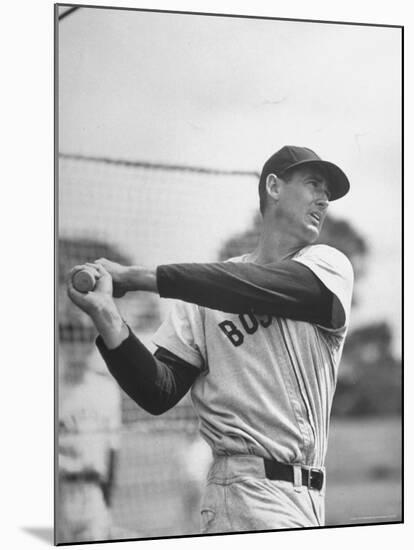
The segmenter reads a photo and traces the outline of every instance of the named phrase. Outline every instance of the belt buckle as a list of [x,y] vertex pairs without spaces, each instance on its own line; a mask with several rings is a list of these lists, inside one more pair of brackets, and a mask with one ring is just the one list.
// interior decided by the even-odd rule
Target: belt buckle
[[[308,489],[315,489],[320,491],[323,487],[324,479],[324,474],[322,470],[315,468],[310,467],[308,473]],[[312,482],[315,481],[315,485],[313,487]]]

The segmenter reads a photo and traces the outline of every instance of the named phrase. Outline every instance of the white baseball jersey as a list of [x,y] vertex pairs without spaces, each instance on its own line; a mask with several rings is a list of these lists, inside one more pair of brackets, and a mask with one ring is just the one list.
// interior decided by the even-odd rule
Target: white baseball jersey
[[[353,271],[349,261],[340,251],[325,245],[311,245],[302,249],[292,259],[308,267],[334,295],[331,328],[269,315],[245,314],[229,314],[182,302],[176,302],[167,318],[154,337],[154,344],[167,349],[184,360],[200,369],[200,375],[193,384],[191,392],[193,402],[200,418],[200,431],[215,453],[228,455],[237,454],[251,454],[274,459],[286,463],[298,463],[322,468],[325,458],[331,405],[336,385],[338,367],[348,326],[353,283]],[[247,255],[231,261],[249,261]]]
[[91,470],[101,475],[105,480],[108,472],[107,455],[109,449],[117,449],[119,445],[119,432],[121,424],[121,399],[119,389],[113,380],[106,376],[90,371],[85,374],[82,383],[66,385],[60,388],[59,403],[59,468],[61,472],[72,473],[79,473],[85,470]]

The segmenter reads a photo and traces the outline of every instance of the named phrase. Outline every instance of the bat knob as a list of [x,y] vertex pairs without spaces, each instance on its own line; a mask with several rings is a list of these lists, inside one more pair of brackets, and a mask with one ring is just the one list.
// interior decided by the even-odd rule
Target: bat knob
[[92,270],[88,269],[89,268],[85,268],[75,272],[72,276],[72,283],[74,288],[78,291],[84,293],[91,291],[95,288],[96,281],[96,277]]

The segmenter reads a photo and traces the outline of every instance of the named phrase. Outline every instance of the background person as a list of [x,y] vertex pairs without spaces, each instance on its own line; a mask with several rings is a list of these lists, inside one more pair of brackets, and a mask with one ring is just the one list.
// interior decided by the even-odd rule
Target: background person
[[59,542],[75,542],[103,540],[111,538],[112,523],[110,511],[119,451],[119,435],[121,424],[121,403],[119,389],[115,383],[102,369],[102,360],[97,353],[93,342],[79,342],[75,344],[61,342],[60,347],[61,352],[60,365],[62,374],[59,386],[58,429],[58,471],[59,479],[58,490]]

